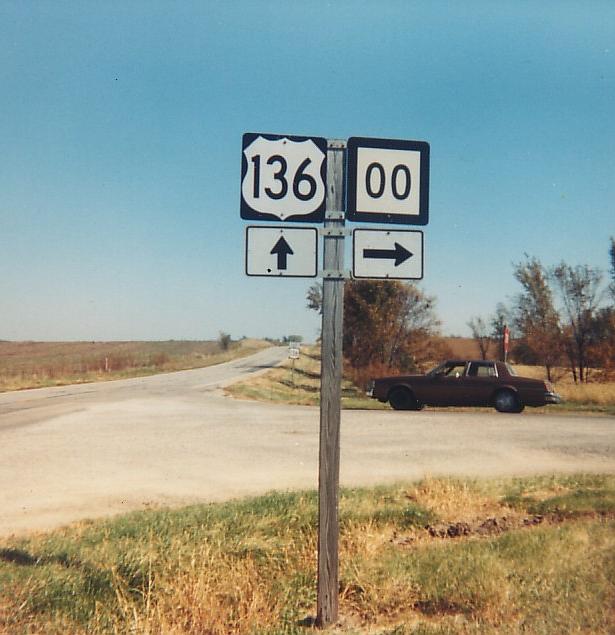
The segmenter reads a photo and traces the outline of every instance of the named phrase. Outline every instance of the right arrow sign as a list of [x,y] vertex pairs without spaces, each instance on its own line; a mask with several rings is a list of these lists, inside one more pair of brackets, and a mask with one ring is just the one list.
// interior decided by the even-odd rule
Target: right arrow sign
[[380,230],[354,229],[353,234],[353,278],[410,279],[418,280],[423,278],[423,232],[411,230]]
[[394,260],[395,268],[405,261],[414,255],[397,242],[396,241],[393,249],[363,249],[363,258],[382,259],[390,259]]

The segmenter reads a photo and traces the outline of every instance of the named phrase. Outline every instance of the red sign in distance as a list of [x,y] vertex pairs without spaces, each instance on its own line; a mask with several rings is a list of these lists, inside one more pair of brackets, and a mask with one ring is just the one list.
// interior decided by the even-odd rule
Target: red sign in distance
[[510,332],[509,328],[505,325],[503,333],[503,338],[504,352],[507,353],[510,351]]

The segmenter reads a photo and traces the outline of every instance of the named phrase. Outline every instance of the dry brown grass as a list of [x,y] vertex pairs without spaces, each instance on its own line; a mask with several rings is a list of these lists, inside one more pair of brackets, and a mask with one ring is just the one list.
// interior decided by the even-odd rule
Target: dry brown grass
[[418,504],[433,511],[444,522],[456,520],[466,521],[478,517],[502,512],[500,504],[493,496],[493,492],[483,491],[475,484],[469,481],[458,479],[434,478],[428,477],[419,483],[414,489],[409,492],[409,497]]
[[[555,368],[553,372],[553,384],[556,390],[563,398],[567,402],[600,406],[615,406],[615,381],[602,381],[599,372],[593,372],[594,379],[588,383],[575,384],[570,372],[562,368]],[[529,377],[546,380],[546,371],[542,366],[513,365],[519,375]]]
[[[118,587],[118,603],[122,614],[114,627],[120,632],[147,633],[165,635],[192,633],[207,633],[213,635],[226,635],[230,633],[252,633],[259,625],[274,623],[281,610],[280,599],[272,594],[269,582],[264,580],[261,569],[250,555],[241,560],[224,554],[206,543],[189,553],[184,553],[166,575],[160,576],[160,571],[156,572],[157,579],[156,588],[148,581],[139,611],[135,611],[134,597],[125,585]],[[176,549],[178,545],[170,545],[171,550]]]
[[560,391],[564,399],[569,402],[574,402],[592,405],[605,406],[611,406],[615,405],[615,382],[604,382],[606,383],[572,384],[556,385],[558,391]]

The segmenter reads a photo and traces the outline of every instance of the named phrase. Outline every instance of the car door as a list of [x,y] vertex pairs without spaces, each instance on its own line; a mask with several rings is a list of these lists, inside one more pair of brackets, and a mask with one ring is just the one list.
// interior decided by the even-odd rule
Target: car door
[[421,395],[418,400],[428,405],[443,406],[465,405],[466,397],[463,385],[463,381],[466,366],[465,362],[448,362],[437,370],[421,387]]
[[496,388],[498,382],[497,369],[494,362],[485,361],[483,362],[469,362],[466,374],[463,381],[466,394],[466,399],[467,405],[479,406],[484,405],[484,406],[491,405],[490,400]]

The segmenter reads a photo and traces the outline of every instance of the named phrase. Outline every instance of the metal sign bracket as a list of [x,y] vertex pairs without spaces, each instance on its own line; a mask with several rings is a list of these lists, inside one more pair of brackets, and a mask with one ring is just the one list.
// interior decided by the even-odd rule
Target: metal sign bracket
[[343,211],[325,211],[325,219],[328,220],[345,220],[345,212]]
[[343,238],[352,234],[352,229],[343,227],[342,228],[334,227],[324,227],[318,229],[319,235],[324,237],[339,238]]
[[338,270],[326,269],[318,272],[318,276],[328,280],[347,280],[352,279],[352,275],[350,270]]

